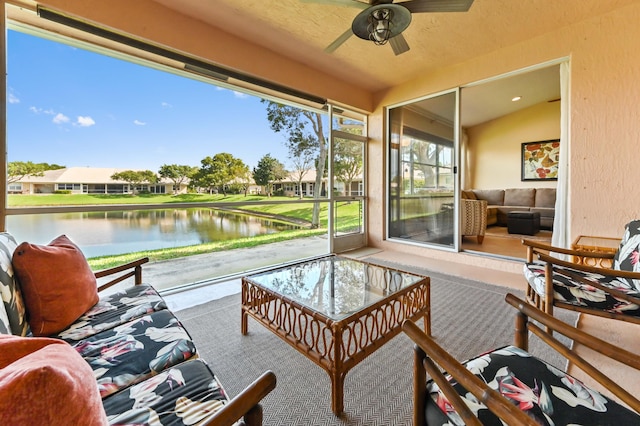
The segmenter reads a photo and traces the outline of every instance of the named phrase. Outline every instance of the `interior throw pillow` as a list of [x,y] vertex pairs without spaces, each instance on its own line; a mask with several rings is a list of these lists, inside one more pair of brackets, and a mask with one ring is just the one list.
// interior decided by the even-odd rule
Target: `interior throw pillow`
[[47,336],[60,332],[69,326],[94,305],[98,302],[97,284],[96,279],[80,249],[63,234],[45,246],[24,242],[16,248],[12,260],[14,271],[19,283],[28,315],[29,325],[34,336]]

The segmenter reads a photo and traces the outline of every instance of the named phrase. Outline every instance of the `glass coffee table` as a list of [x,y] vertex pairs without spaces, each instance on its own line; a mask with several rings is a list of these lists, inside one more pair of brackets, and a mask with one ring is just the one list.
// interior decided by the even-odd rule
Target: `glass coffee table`
[[425,332],[430,334],[430,277],[423,276],[340,256],[331,255],[321,258],[242,277],[242,308],[241,331],[244,336],[248,331],[248,316],[252,317],[329,373],[332,385],[332,410],[337,416],[343,412],[343,398],[344,380],[348,371],[400,332],[403,321],[407,319],[416,320],[423,317]]

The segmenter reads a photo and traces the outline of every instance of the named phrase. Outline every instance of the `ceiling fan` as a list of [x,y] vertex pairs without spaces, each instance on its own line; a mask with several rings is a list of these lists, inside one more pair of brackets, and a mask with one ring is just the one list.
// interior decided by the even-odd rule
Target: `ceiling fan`
[[413,13],[446,12],[467,12],[474,0],[412,0],[396,3],[391,0],[365,0],[366,2],[358,0],[300,0],[304,2],[353,7],[363,9],[355,18],[352,23],[352,27],[341,35],[326,48],[325,52],[330,53],[334,51],[345,42],[354,34],[361,39],[373,41],[376,45],[383,45],[389,42],[395,54],[399,55],[409,50],[409,45],[401,33],[409,26]]

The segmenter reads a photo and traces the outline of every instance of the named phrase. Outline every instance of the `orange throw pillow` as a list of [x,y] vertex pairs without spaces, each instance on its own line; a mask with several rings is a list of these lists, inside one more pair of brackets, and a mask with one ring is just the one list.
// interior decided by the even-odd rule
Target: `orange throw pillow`
[[98,302],[97,284],[96,279],[80,249],[63,234],[46,246],[37,245],[24,242],[17,247],[13,256],[12,263],[24,299],[30,327],[34,336],[48,336],[59,332],[68,327]]
[[100,426],[108,424],[94,375],[90,366],[71,346],[57,339],[10,336],[0,336],[0,425],[75,425]]

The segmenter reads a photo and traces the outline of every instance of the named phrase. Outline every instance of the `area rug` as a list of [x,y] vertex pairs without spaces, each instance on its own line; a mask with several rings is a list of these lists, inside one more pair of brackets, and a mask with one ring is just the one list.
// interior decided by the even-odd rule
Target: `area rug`
[[528,239],[532,240],[545,242],[550,243],[552,236],[552,231],[546,230],[542,230],[534,235],[512,234],[508,233],[507,227],[501,226],[492,226],[487,228],[485,232],[485,236],[497,237],[501,238],[524,239]]
[[[412,367],[413,345],[409,338],[401,333],[350,371],[346,376],[344,394],[345,413],[340,418],[331,413],[330,382],[327,373],[257,322],[249,319],[249,332],[245,337],[240,334],[240,295],[236,294],[191,308],[176,312],[197,345],[201,357],[206,360],[220,379],[230,396],[237,395],[242,389],[266,370],[272,370],[277,376],[277,388],[263,400],[265,426],[286,425],[410,425],[412,412]],[[458,359],[463,360],[491,349],[512,343],[515,310],[503,300],[509,289],[480,282],[453,277],[413,268],[412,272],[419,272],[431,276],[432,294],[432,332],[436,340]],[[563,369],[564,360],[532,337],[530,351]]]

